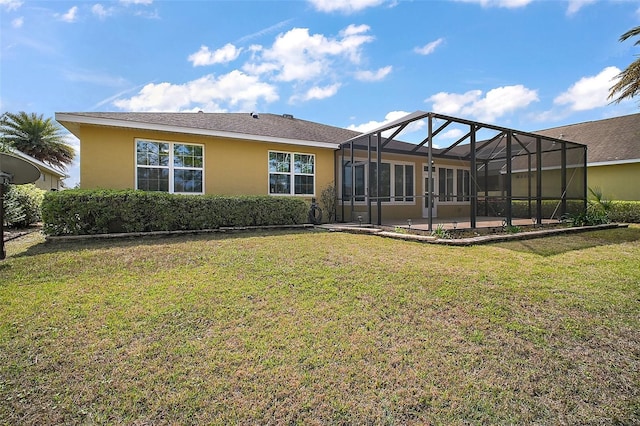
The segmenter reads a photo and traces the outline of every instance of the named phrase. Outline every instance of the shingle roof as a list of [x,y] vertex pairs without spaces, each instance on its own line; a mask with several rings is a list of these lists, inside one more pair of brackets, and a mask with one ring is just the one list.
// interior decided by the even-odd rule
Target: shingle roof
[[77,123],[99,122],[105,125],[117,123],[119,127],[146,128],[151,125],[158,126],[167,130],[173,128],[183,131],[192,129],[195,134],[203,131],[214,132],[222,132],[275,138],[338,144],[360,133],[350,130],[299,119],[291,116],[263,113],[259,114],[239,113],[150,113],[128,112],[70,112],[70,113],[56,113],[56,119],[74,134],[79,130]]
[[640,113],[630,115],[557,127],[534,132],[542,135],[581,143],[588,146],[587,153],[588,163],[615,162],[619,161],[632,160],[640,161]]

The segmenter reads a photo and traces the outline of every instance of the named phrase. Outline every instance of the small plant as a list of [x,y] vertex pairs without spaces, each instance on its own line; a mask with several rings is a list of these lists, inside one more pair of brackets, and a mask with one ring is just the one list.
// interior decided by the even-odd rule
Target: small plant
[[505,232],[512,234],[518,233],[522,231],[521,227],[516,225],[507,225],[505,228]]
[[608,215],[608,214],[612,207],[613,203],[611,200],[607,200],[604,198],[602,190],[598,187],[594,188],[589,188],[589,191],[593,197],[593,199],[589,201],[591,205]]
[[435,230],[432,231],[431,235],[441,239],[450,239],[451,237],[450,233],[444,228],[443,224],[438,224],[438,225]]
[[394,231],[396,233],[403,234],[407,234],[408,232],[408,230],[399,226],[395,226]]

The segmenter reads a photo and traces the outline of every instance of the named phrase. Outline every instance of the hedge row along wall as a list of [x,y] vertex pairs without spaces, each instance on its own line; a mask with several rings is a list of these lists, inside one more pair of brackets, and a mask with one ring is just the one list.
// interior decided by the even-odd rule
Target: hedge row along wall
[[49,235],[85,235],[111,233],[216,229],[222,227],[284,225],[300,224],[306,222],[309,206],[304,199],[289,197],[251,196],[232,197],[179,195],[156,192],[97,190],[68,190],[47,193],[43,202],[42,213],[45,233]]

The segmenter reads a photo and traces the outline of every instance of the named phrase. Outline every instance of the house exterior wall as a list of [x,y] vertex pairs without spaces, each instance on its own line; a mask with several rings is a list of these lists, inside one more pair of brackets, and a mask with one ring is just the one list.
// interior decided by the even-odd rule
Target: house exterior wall
[[82,160],[80,170],[81,187],[85,189],[134,189],[136,185],[136,139],[143,139],[156,141],[201,144],[204,148],[204,194],[227,195],[268,195],[269,189],[268,152],[273,151],[315,155],[315,197],[333,181],[334,169],[334,153],[332,149],[231,139],[145,130],[110,128],[94,126],[83,126],[81,130],[81,144]]
[[62,189],[61,180],[57,175],[54,175],[41,170],[41,175],[39,179],[34,183],[37,188],[42,189],[47,191],[54,190],[58,190]]
[[[382,202],[382,216],[384,222],[403,222],[410,218],[414,219],[427,217],[428,213],[424,207],[425,199],[424,193],[425,185],[424,178],[426,174],[424,170],[428,163],[427,157],[383,152],[382,161],[394,165],[408,164],[413,166],[413,180],[414,184],[412,201],[406,202]],[[372,199],[371,215],[370,219],[367,202],[365,197],[362,201],[355,201],[352,212],[350,200],[339,201],[337,208],[339,221],[358,222],[358,217],[362,218],[363,223],[377,223],[377,201]],[[470,212],[470,203],[466,201],[439,201],[436,196],[433,201],[436,208],[434,212],[438,218],[454,218],[468,216]],[[438,168],[462,169],[469,170],[469,162],[457,160],[434,158],[435,194],[439,193],[438,176]],[[341,167],[342,161],[350,161],[351,157],[350,151],[347,147],[344,152],[338,151],[336,158],[336,168],[338,172],[338,199],[342,200],[342,186],[343,172]],[[365,150],[354,150],[354,163],[366,163],[368,155]],[[372,152],[372,163],[376,163],[376,154]],[[367,181],[365,191],[369,191],[369,182]],[[369,172],[365,172],[367,179]],[[390,185],[394,187],[394,181]]]
[[640,201],[640,165],[640,161],[635,163],[600,166],[589,165],[587,177],[588,187],[592,189],[599,188],[606,199],[615,200]]

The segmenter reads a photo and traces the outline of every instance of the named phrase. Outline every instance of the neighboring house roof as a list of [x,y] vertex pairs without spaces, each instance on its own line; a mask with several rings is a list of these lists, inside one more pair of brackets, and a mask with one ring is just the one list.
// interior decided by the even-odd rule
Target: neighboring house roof
[[80,126],[84,124],[124,128],[161,131],[199,135],[225,137],[229,138],[321,147],[336,149],[340,143],[361,133],[346,129],[298,119],[290,115],[243,113],[142,113],[116,112],[101,112],[89,113],[71,112],[69,113],[56,113],[56,120],[80,139]]
[[534,132],[543,135],[581,143],[587,145],[587,153],[588,165],[608,165],[640,162],[640,113],[630,115],[563,126],[538,131]]
[[47,173],[56,176],[60,178],[65,178],[67,174],[41,161],[18,150],[15,149],[11,151],[11,154],[18,156],[28,161],[33,164],[39,169],[41,173]]

